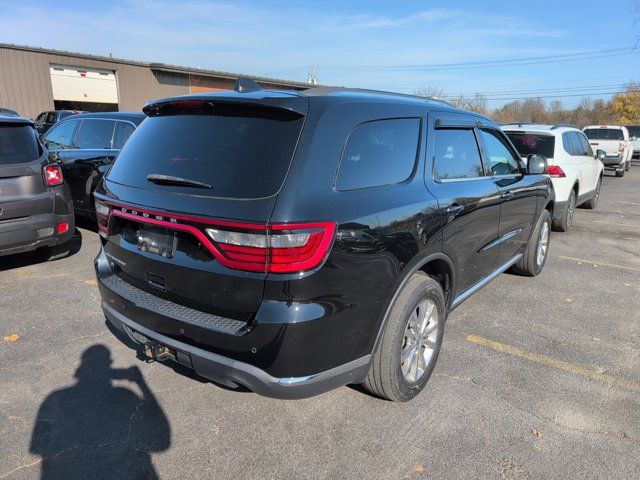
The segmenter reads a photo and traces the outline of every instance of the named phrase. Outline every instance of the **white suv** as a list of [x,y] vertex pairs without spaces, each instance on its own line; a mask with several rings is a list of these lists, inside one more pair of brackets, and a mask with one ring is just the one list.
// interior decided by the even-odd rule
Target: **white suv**
[[615,169],[617,177],[623,177],[626,171],[630,169],[633,152],[633,147],[630,140],[629,130],[624,126],[602,125],[594,125],[590,126],[586,126],[583,130],[593,148],[605,151],[605,157],[601,159],[606,168],[611,169]]
[[598,203],[604,166],[599,158],[604,158],[606,152],[598,150],[596,157],[589,143],[582,131],[573,126],[557,125],[515,124],[501,126],[523,158],[533,154],[544,155],[548,161],[547,174],[551,177],[556,197],[553,213],[553,228],[560,231],[568,231],[572,224],[575,208],[580,205],[593,210]]

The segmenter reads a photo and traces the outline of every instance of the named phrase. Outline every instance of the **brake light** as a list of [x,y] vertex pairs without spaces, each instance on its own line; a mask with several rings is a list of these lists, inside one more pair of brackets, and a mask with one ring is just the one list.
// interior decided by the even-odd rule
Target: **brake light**
[[62,234],[66,233],[69,229],[69,223],[67,222],[59,222],[57,226],[57,232],[58,234]]
[[618,151],[619,153],[623,153],[625,149],[625,146],[623,142],[622,141],[619,145]]
[[547,168],[547,174],[552,178],[563,178],[567,176],[561,167],[557,165],[549,165]]
[[47,186],[55,186],[59,185],[63,183],[63,178],[61,166],[57,164],[49,164],[44,167],[44,176],[45,182]]
[[110,209],[109,205],[96,199],[94,203],[95,207],[95,210],[99,228],[102,232],[107,233],[108,231],[108,225],[109,221]]
[[315,222],[313,223],[277,224],[260,227],[261,231],[256,232],[255,226],[247,225],[248,231],[239,231],[237,227],[232,230],[221,228],[207,228],[206,231],[223,258],[218,258],[223,265],[235,269],[273,273],[291,273],[312,269],[319,265],[325,258],[331,244],[335,230],[335,224],[331,222]]

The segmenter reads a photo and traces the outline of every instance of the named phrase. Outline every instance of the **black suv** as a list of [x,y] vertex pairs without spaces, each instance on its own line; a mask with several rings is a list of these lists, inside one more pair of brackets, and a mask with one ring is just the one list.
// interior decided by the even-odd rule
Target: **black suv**
[[203,376],[229,386],[242,385],[258,393],[281,398],[304,398],[348,383],[360,383],[379,396],[398,401],[408,401],[424,387],[434,366],[442,341],[446,316],[455,307],[507,268],[532,277],[542,271],[547,255],[553,195],[544,157],[532,156],[524,166],[512,145],[493,120],[434,101],[388,93],[319,88],[298,92],[257,90],[240,82],[235,92],[194,95],[156,100],[145,105],[146,119],[128,142],[95,192],[95,203],[103,246],[95,262],[103,309],[110,322],[144,346],[148,358],[175,360]]
[[130,135],[146,117],[143,113],[129,112],[112,112],[108,113],[93,113],[76,115],[58,123],[42,137],[43,142],[50,152],[50,159],[61,164],[66,181],[71,191],[76,215],[95,220],[95,215],[92,195],[97,185]]
[[48,247],[45,252],[50,259],[62,257],[68,253],[70,240],[75,228],[73,207],[69,190],[64,182],[60,165],[48,161],[47,152],[40,143],[32,121],[22,117],[7,109],[0,109],[0,256],[33,250],[42,247]]

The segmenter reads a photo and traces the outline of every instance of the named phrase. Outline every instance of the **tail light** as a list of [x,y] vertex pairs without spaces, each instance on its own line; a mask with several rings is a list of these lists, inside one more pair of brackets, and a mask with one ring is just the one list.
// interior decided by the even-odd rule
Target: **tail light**
[[561,167],[557,165],[549,165],[547,169],[547,174],[552,178],[563,178],[567,176]]
[[315,268],[325,260],[334,238],[336,227],[335,223],[327,221],[295,223],[257,224],[219,220],[158,212],[108,203],[96,198],[95,207],[99,230],[108,234],[110,227],[110,218],[114,216],[133,221],[184,232],[192,235],[223,265],[232,269],[255,272],[272,273],[296,273]]
[[619,153],[623,153],[625,149],[625,145],[622,141],[619,145],[618,151]]
[[97,220],[99,229],[106,234],[108,231],[108,227],[110,212],[110,207],[105,203],[101,201],[96,199],[94,203]]
[[47,186],[55,186],[59,185],[63,183],[63,178],[61,166],[57,164],[49,164],[44,167],[44,176],[45,182]]
[[250,230],[239,229],[207,228],[206,231],[223,258],[218,258],[222,264],[235,269],[273,273],[292,273],[311,269],[317,266],[324,260],[333,239],[335,228],[335,224],[331,222],[315,222],[313,223],[278,224],[267,225],[256,232],[253,226],[247,226]]

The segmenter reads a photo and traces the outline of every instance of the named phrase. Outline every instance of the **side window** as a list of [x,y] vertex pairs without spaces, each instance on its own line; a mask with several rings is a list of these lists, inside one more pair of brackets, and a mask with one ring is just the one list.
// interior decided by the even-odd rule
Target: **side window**
[[43,123],[45,118],[46,118],[46,113],[41,113],[40,116],[39,114],[35,120],[35,123]]
[[110,149],[113,135],[115,121],[91,119],[85,119],[80,127],[75,143],[76,148],[83,149]]
[[570,155],[575,155],[576,148],[573,144],[573,140],[570,135],[569,132],[562,133],[563,149]]
[[484,174],[480,155],[473,130],[469,129],[436,129],[434,137],[434,176],[436,180],[459,179],[482,177]]
[[570,132],[569,135],[572,144],[574,149],[574,151],[573,155],[576,156],[581,156],[586,154],[579,135],[578,132]]
[[420,119],[416,118],[371,121],[360,125],[354,129],[348,138],[343,153],[335,186],[339,190],[348,190],[399,183],[407,179],[413,171],[417,155],[418,144],[420,135]]
[[585,149],[586,153],[587,156],[591,157],[595,156],[592,148],[588,140],[583,133],[579,133],[579,136],[581,140],[585,145]]
[[55,123],[56,121],[56,117],[55,119],[56,112],[48,112],[46,118],[45,123]]
[[129,137],[134,131],[134,127],[130,123],[118,121],[116,124],[113,142],[113,149],[121,149],[124,144]]
[[520,172],[519,163],[512,153],[499,133],[489,130],[480,129],[479,131],[486,148],[486,156],[489,160],[489,165],[493,175],[508,175]]
[[53,151],[70,148],[72,144],[73,138],[79,122],[74,120],[71,120],[60,123],[56,125],[46,133],[43,139],[48,149]]

